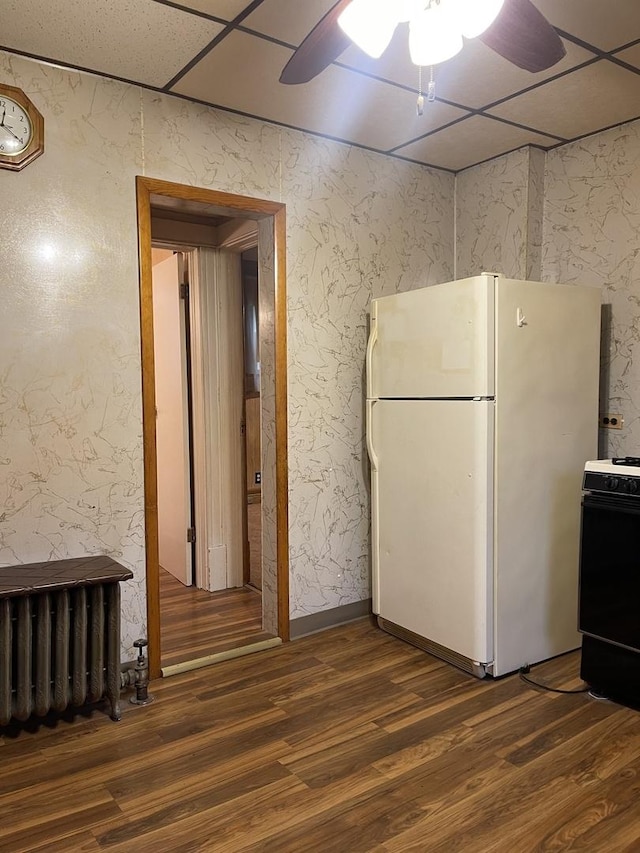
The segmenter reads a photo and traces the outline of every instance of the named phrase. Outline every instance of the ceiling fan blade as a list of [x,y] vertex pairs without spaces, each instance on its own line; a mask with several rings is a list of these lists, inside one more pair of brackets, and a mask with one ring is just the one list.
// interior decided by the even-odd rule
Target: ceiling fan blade
[[479,38],[485,44],[503,57],[519,67],[532,72],[539,72],[552,66],[562,59],[566,53],[563,42],[552,26],[533,4],[530,0],[506,0],[496,20]]
[[352,42],[342,30],[338,24],[338,18],[344,9],[350,4],[351,0],[339,0],[309,33],[294,53],[284,68],[280,77],[280,82],[286,84],[296,84],[305,83],[311,80],[332,63]]

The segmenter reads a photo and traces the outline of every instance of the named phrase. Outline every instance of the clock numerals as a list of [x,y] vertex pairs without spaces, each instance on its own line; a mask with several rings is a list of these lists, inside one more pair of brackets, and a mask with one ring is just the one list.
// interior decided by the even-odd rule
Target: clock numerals
[[0,82],[0,169],[19,171],[30,163],[44,151],[44,119],[35,106],[22,90]]
[[30,119],[24,109],[14,101],[5,98],[0,101],[0,137],[10,137],[3,141],[2,151],[8,156],[16,157],[27,148],[31,140],[32,132]]

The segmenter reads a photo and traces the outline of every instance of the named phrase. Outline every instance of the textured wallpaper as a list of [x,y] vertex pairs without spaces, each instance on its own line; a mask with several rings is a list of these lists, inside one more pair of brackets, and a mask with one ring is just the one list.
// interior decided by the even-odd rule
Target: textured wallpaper
[[640,453],[639,395],[640,349],[640,123],[630,124],[548,152],[523,149],[453,176],[93,76],[58,69],[0,52],[0,78],[27,91],[46,118],[46,153],[20,173],[0,172],[0,194],[11,202],[3,211],[4,237],[0,245],[1,322],[0,353],[0,565],[107,552],[135,572],[123,591],[123,658],[130,658],[132,640],[145,632],[144,531],[135,178],[137,174],[285,202],[287,206],[288,381],[291,616],[295,618],[369,597],[369,519],[368,470],[363,438],[364,359],[369,301],[373,297],[454,278],[454,185],[457,278],[492,269],[514,277],[597,284],[603,290],[605,325],[602,405],[625,416],[625,429],[604,434],[602,453]]
[[640,454],[640,124],[636,121],[545,153],[525,148],[458,174],[456,188],[457,232],[457,273],[460,278],[486,268],[512,276],[564,283],[584,283],[602,288],[603,318],[601,382],[601,410],[624,416],[623,430],[600,430],[599,456]]
[[456,278],[460,279],[478,274],[484,271],[501,273],[510,278],[527,279],[527,247],[530,168],[530,150],[523,148],[459,173],[456,179]]
[[140,98],[135,89],[43,66],[0,53],[0,79],[26,90],[45,118],[45,153],[21,172],[0,171],[0,192],[4,235],[0,245],[0,286],[2,291],[0,351],[0,560],[3,565],[106,553],[133,569],[136,575],[123,588],[123,656],[132,659],[131,641],[144,632],[144,528],[139,335],[134,174],[140,170]]
[[482,271],[495,272],[517,279],[542,280],[542,243],[544,199],[545,152],[534,148],[526,147],[459,173],[456,180],[456,278],[476,275]]
[[547,154],[543,248],[543,266],[545,279],[597,285],[602,288],[603,308],[603,336],[601,394],[601,409],[624,415],[624,428],[620,430],[601,430],[600,456],[640,455],[640,122],[634,122],[557,149]]
[[0,172],[0,195],[12,202],[0,248],[1,321],[0,354],[0,561],[3,565],[107,552],[134,571],[123,590],[123,658],[131,658],[131,641],[145,632],[144,531],[135,178],[136,174],[284,202],[287,206],[290,557],[292,618],[369,597],[369,503],[363,435],[363,371],[368,305],[372,296],[450,279],[453,275],[453,176],[89,75],[65,71],[0,52],[0,78],[27,91],[45,117],[46,153],[20,173]]
[[445,280],[452,276],[453,178],[449,174],[420,172],[410,165],[291,133],[283,139],[283,192],[288,214],[289,410],[291,608],[294,617],[357,601],[370,595],[368,464],[364,447],[364,357],[367,333],[367,314],[371,297]]

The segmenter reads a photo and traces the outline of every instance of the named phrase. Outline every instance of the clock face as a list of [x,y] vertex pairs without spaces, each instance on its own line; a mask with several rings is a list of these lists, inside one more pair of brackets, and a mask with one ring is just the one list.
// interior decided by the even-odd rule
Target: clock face
[[21,170],[44,152],[44,118],[23,90],[0,82],[0,168],[17,172]]
[[0,94],[0,155],[7,157],[18,157],[30,144],[33,134],[33,129],[31,121],[25,109],[17,102]]

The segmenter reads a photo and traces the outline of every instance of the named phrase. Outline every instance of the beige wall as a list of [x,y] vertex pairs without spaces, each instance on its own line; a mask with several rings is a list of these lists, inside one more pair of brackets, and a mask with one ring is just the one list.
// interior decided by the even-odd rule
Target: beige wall
[[[291,616],[296,617],[364,599],[369,595],[368,473],[363,441],[363,364],[370,297],[454,278],[454,178],[450,175],[221,112],[98,77],[58,69],[0,52],[1,79],[26,90],[45,117],[46,153],[20,173],[0,172],[4,232],[0,247],[1,324],[0,349],[0,565],[107,552],[135,571],[123,595],[123,655],[130,657],[131,641],[145,631],[144,542],[137,252],[134,178],[138,174],[286,202],[288,223],[289,417]],[[546,155],[526,148],[461,173],[455,182],[457,276],[488,269],[514,276],[600,285],[608,314],[604,372],[605,405],[625,415],[625,430],[607,434],[606,452],[636,453],[639,445],[640,315],[639,217],[640,177],[640,123],[634,123],[555,150]]]
[[475,275],[482,271],[497,272],[512,278],[539,280],[542,274],[541,259],[544,192],[544,151],[526,147],[459,173],[456,178],[456,278],[462,278]]
[[601,456],[640,455],[640,122],[636,121],[549,152],[546,165],[543,258],[545,279],[590,284],[601,287],[603,306],[603,337],[601,383],[601,406],[603,411],[620,413],[625,417],[623,430],[601,430]]
[[284,202],[287,210],[291,616],[296,617],[364,599],[369,595],[369,534],[368,475],[363,442],[363,366],[370,296],[450,279],[453,274],[453,176],[90,75],[58,69],[0,52],[0,77],[30,94],[45,119],[45,154],[20,173],[0,172],[4,233],[0,246],[0,284],[3,294],[0,345],[0,500],[3,514],[0,532],[1,565],[106,552],[135,571],[123,592],[123,656],[131,658],[131,641],[145,632],[144,529],[135,176],[139,174]]
[[640,122],[633,122],[556,149],[545,154],[525,148],[459,174],[456,183],[457,237],[457,272],[458,278],[485,269],[520,278],[531,277],[553,282],[592,284],[602,289],[603,331],[601,378],[601,410],[623,414],[624,429],[600,431],[600,456],[637,455],[640,444],[640,225]]

